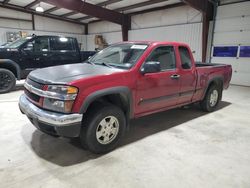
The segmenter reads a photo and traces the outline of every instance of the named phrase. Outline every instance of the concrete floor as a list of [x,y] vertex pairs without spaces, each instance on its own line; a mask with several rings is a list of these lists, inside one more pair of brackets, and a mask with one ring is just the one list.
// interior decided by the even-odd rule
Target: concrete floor
[[224,94],[219,110],[210,114],[201,112],[197,107],[173,110],[153,115],[136,120],[131,123],[131,127],[120,147],[114,151],[102,156],[92,154],[80,148],[79,144],[63,138],[55,138],[42,133],[34,128],[25,116],[20,113],[17,104],[18,98],[22,92],[22,87],[18,87],[16,91],[0,95],[0,187],[29,187],[33,188],[40,187],[62,188],[66,187],[109,188],[119,188],[164,187],[179,188],[184,187],[197,188],[204,187],[250,188],[250,88],[235,86],[231,86]]

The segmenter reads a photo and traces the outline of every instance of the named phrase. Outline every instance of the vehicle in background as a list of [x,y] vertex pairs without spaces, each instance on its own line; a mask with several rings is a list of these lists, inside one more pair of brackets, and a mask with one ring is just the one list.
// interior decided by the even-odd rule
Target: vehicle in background
[[90,56],[91,56],[97,52],[91,51],[80,51],[78,43],[76,39],[71,37],[49,36],[33,36],[19,39],[7,45],[0,49],[0,93],[5,93],[11,91],[14,87],[17,80],[23,79],[34,69],[66,64],[70,64],[83,62],[85,60]]
[[10,42],[6,42],[8,43],[5,43],[1,45],[0,44],[0,48],[5,48],[9,43],[10,45]]
[[188,45],[182,43],[166,42],[126,42],[113,45],[96,54],[85,63],[81,64],[75,64],[70,66],[66,65],[41,69],[31,72],[25,82],[25,93],[19,98],[19,105],[21,112],[25,114],[36,127],[47,134],[68,137],[79,137],[81,142],[84,147],[95,153],[104,153],[110,151],[116,147],[129,124],[129,120],[162,111],[195,103],[200,103],[201,107],[204,111],[211,112],[216,109],[222,97],[222,90],[228,88],[232,74],[232,70],[231,65],[199,63],[195,63],[192,53]]

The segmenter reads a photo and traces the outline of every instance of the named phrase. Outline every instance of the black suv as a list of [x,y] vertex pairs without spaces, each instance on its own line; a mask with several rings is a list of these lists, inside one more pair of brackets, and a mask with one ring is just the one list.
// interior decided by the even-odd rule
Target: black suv
[[30,37],[22,38],[7,45],[0,49],[0,93],[5,93],[10,91],[15,87],[16,79],[18,80],[26,78],[29,73],[33,70],[38,68],[42,68],[52,66],[67,64],[79,63],[85,60],[90,56],[91,56],[96,52],[81,52],[77,40],[74,38],[69,37],[51,36],[34,36]]

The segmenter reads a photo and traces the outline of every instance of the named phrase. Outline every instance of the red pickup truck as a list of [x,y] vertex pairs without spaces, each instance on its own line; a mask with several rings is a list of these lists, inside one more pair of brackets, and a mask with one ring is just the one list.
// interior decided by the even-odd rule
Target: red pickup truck
[[200,103],[202,109],[208,112],[214,111],[221,99],[223,89],[227,89],[231,80],[232,70],[230,65],[199,63],[195,63],[190,49],[188,45],[182,43],[170,42],[122,42],[111,46],[101,51],[83,63],[51,67],[37,70],[31,72],[25,82],[25,93],[19,98],[19,105],[21,112],[25,114],[36,127],[47,134],[68,137],[79,137],[81,142],[84,147],[95,153],[102,153],[110,151],[115,148],[121,139],[129,123],[130,119],[144,116],[150,114],[198,102]]

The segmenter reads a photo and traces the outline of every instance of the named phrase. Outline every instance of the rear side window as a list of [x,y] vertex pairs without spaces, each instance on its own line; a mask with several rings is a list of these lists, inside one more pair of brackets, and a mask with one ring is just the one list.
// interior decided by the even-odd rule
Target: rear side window
[[181,60],[181,64],[183,69],[191,69],[192,65],[192,63],[189,51],[186,47],[179,47],[180,56]]
[[72,38],[58,37],[54,38],[51,38],[50,43],[50,47],[51,51],[57,51],[62,52],[75,51],[74,42]]
[[162,46],[157,48],[150,54],[151,55],[147,58],[146,62],[153,61],[160,62],[161,71],[172,69],[176,69],[175,54],[173,46]]

